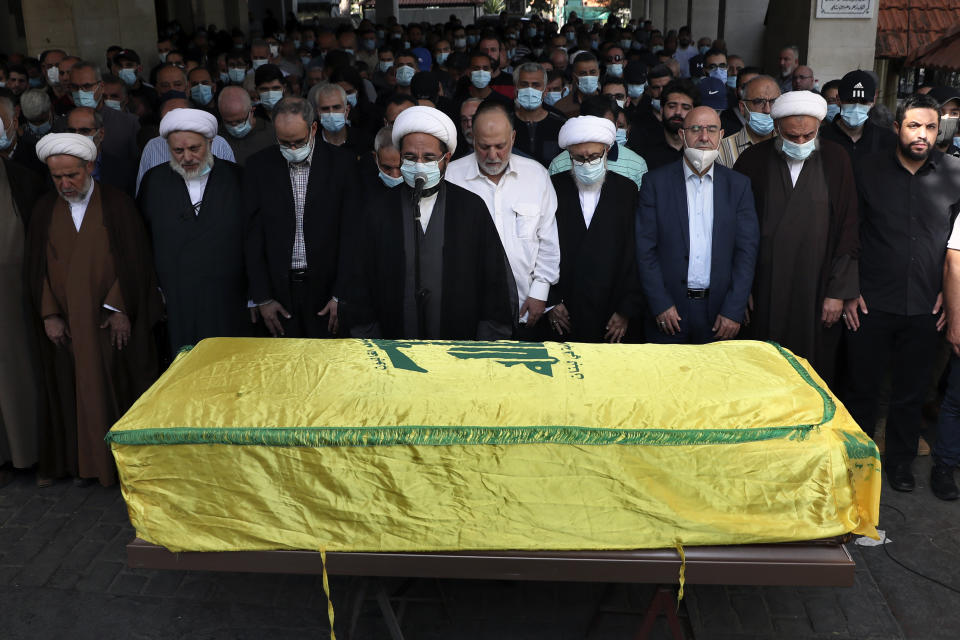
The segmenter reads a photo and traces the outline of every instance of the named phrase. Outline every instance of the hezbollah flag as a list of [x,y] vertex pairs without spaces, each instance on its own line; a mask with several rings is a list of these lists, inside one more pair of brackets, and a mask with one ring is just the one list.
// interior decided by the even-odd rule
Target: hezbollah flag
[[736,340],[703,346],[619,345],[547,343],[354,340],[209,339],[181,355],[108,434],[137,536],[173,550],[215,551],[323,548],[330,551],[386,551],[626,549],[807,540],[851,533],[876,536],[880,486],[878,450],[806,362],[775,344]]

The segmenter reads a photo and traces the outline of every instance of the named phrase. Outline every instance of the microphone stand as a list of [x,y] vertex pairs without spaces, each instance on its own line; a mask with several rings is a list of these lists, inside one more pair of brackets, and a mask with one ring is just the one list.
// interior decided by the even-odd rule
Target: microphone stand
[[415,263],[414,272],[415,285],[414,294],[417,315],[418,333],[417,337],[422,340],[425,336],[426,326],[426,299],[429,292],[421,286],[421,241],[420,237],[422,228],[420,222],[421,218],[420,203],[426,182],[426,177],[423,173],[415,176],[415,185],[413,190],[412,199],[414,218],[414,259]]

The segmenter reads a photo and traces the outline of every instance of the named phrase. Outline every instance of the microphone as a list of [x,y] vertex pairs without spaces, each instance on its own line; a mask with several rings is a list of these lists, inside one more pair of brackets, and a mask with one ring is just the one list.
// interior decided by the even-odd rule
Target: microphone
[[427,175],[423,172],[415,174],[415,183],[412,198],[414,204],[418,204],[421,199],[424,188],[427,180]]

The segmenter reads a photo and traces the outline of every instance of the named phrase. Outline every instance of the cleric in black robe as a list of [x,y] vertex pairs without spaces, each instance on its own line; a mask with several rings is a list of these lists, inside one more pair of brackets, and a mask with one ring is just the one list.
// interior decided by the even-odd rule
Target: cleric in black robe
[[[566,121],[559,133],[559,143],[576,161],[570,171],[552,175],[558,205],[556,214],[561,256],[559,283],[551,288],[550,326],[563,339],[580,342],[620,342],[626,337],[630,321],[639,329],[643,302],[636,261],[635,236],[635,219],[638,202],[638,191],[633,181],[607,170],[605,154],[615,143],[616,128],[611,120],[591,116],[582,116]],[[598,159],[601,163],[583,163],[578,161]]]
[[[401,150],[404,184],[373,197],[365,204],[361,227],[351,233],[356,248],[350,253],[357,258],[350,268],[349,286],[340,300],[341,319],[354,337],[400,339],[486,340],[509,339],[513,331],[511,291],[516,291],[497,231],[482,199],[442,178],[456,145],[456,130],[450,118],[435,108],[419,106],[407,109],[398,116],[393,129],[394,144]],[[414,188],[417,176],[424,177],[422,191]]]
[[169,346],[172,353],[208,337],[232,337],[251,335],[252,325],[247,307],[247,282],[244,259],[244,225],[242,191],[242,169],[236,164],[216,158],[211,153],[210,144],[217,131],[217,121],[208,112],[191,109],[175,109],[161,120],[160,131],[170,148],[171,160],[152,169],[145,175],[139,193],[139,206],[152,236],[156,268],[166,305]]
[[775,341],[808,360],[828,383],[832,382],[842,328],[840,320],[844,301],[859,296],[858,257],[859,253],[857,195],[850,159],[842,147],[827,140],[816,138],[819,122],[826,116],[826,103],[820,96],[807,91],[787,92],[775,102],[772,113],[779,135],[775,138],[754,145],[741,154],[733,169],[750,177],[760,224],[760,241],[748,337]]

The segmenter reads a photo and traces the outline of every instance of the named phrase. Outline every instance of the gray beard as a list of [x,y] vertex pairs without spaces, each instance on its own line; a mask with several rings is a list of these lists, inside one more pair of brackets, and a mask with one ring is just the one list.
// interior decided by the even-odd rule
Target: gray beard
[[82,203],[89,193],[93,182],[92,176],[88,176],[85,183],[82,191],[76,197],[68,197],[60,193],[64,200],[71,204],[77,204]]
[[172,156],[169,162],[171,169],[186,180],[196,179],[202,175],[208,168],[212,168],[214,163],[214,158],[211,151],[208,150],[202,162],[195,170],[189,171],[185,170]]

